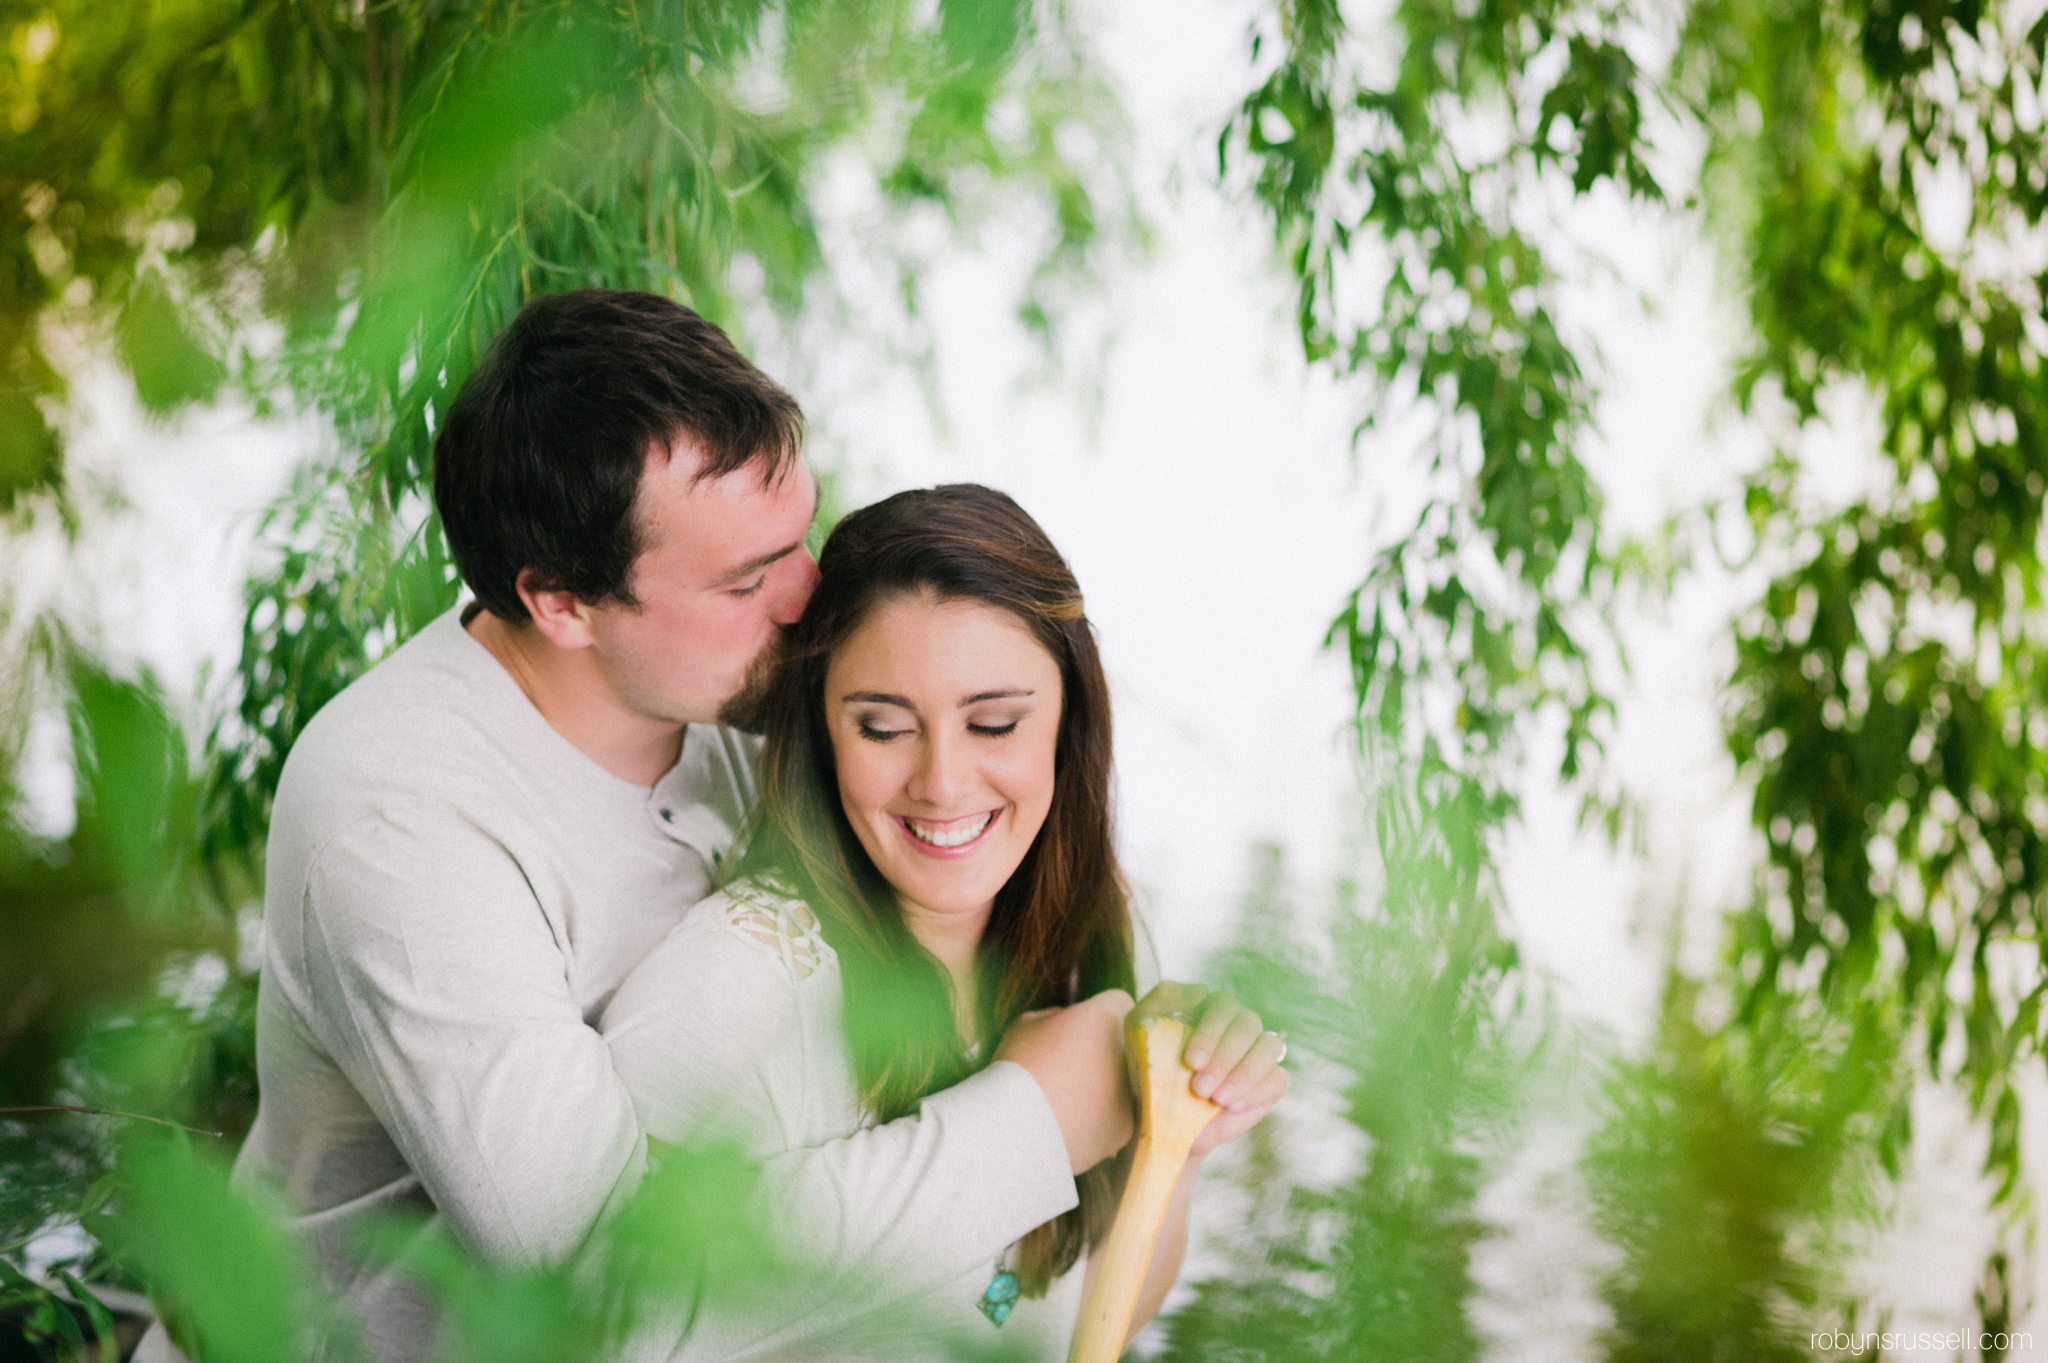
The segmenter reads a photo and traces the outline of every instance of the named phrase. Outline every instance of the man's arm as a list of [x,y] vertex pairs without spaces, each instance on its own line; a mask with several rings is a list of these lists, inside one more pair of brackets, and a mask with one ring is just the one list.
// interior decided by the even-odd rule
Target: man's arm
[[321,1047],[357,1089],[450,1228],[467,1244],[491,1259],[530,1263],[558,1261],[578,1248],[607,1207],[635,1185],[646,1160],[637,1119],[601,1038],[585,1023],[569,982],[570,963],[518,864],[497,841],[443,805],[420,804],[364,816],[329,839],[311,862],[292,922],[271,925],[284,936],[281,981]]

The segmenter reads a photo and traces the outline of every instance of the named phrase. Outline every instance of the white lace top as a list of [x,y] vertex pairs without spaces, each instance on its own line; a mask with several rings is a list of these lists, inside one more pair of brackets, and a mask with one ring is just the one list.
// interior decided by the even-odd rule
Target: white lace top
[[[679,1146],[709,1136],[736,1139],[763,1161],[874,1128],[859,1110],[853,1065],[842,1027],[842,984],[837,960],[808,906],[773,887],[742,880],[699,903],[622,985],[600,1024],[647,1133]],[[1068,1272],[1042,1300],[1020,1300],[999,1330],[976,1307],[997,1270],[1003,1238],[991,1239],[990,1259],[966,1275],[917,1262],[851,1263],[836,1261],[830,1246],[857,1238],[833,1223],[834,1216],[945,1216],[957,1223],[963,1202],[933,1187],[907,1188],[863,1211],[820,1207],[809,1223],[817,1263],[794,1290],[814,1296],[813,1310],[765,1338],[738,1316],[709,1309],[671,1357],[878,1360],[980,1356],[998,1347],[1011,1359],[1064,1360],[1079,1304],[1082,1272]],[[1015,1166],[1003,1150],[989,1149],[986,1178],[1010,1178]],[[783,1299],[775,1315],[785,1321],[800,1315]]]

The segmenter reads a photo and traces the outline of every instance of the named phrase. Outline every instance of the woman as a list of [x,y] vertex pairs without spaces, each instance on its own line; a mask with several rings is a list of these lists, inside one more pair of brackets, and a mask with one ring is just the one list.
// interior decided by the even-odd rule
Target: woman
[[[1004,494],[963,484],[896,496],[847,517],[824,548],[818,586],[769,695],[758,808],[731,884],[699,905],[618,991],[602,1025],[650,1134],[672,1143],[723,1129],[763,1158],[890,1121],[1004,1054],[997,1040],[1025,1013],[1134,989],[1133,930],[1111,840],[1109,693],[1075,579],[1038,526]],[[944,1350],[1000,1343],[1028,1358],[1064,1359],[1084,1284],[1076,1266],[1107,1231],[1118,1191],[1108,1163],[1079,1176],[1079,1207],[1031,1231],[972,1276],[926,1293],[912,1321],[900,1310],[860,1319],[844,1305],[821,1307],[809,1345],[819,1356],[904,1358],[913,1334]],[[1196,1087],[1226,1106],[1201,1139],[1167,1218],[1139,1314],[1148,1320],[1172,1283],[1185,1241],[1188,1198],[1203,1154],[1257,1122],[1286,1089],[1279,1039],[1228,1001],[1206,1013],[1196,1035],[1209,1054]],[[720,1357],[745,1336],[723,1330],[714,1311],[691,1336],[688,1354]],[[1147,1007],[1199,997],[1164,985]],[[783,1338],[768,1345],[778,1355],[805,1352],[806,1341]]]

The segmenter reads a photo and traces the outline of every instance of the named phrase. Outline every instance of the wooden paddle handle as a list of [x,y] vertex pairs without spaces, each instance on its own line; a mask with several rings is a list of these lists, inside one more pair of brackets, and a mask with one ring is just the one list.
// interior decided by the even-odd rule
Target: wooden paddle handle
[[1219,1109],[1215,1103],[1195,1095],[1190,1087],[1192,1075],[1181,1059],[1188,1029],[1172,1017],[1132,1015],[1126,1033],[1139,1109],[1138,1131],[1130,1176],[1079,1315],[1068,1363],[1113,1363],[1122,1353],[1159,1230],[1194,1140]]

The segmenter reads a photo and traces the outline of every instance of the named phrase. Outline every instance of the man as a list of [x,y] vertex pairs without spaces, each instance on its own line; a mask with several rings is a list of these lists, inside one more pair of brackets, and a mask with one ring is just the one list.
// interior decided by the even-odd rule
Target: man
[[[393,1214],[417,1214],[494,1261],[560,1262],[638,1185],[647,1145],[593,1022],[626,973],[708,889],[750,799],[754,742],[740,733],[782,629],[799,618],[818,572],[803,542],[816,508],[816,486],[800,458],[798,405],[696,314],[654,295],[587,290],[533,301],[505,332],[449,410],[435,448],[435,501],[474,605],[436,621],[321,711],[294,748],[280,784],[269,844],[258,1046],[261,1105],[237,1172],[282,1190],[321,1269],[381,1360],[414,1360],[434,1343],[431,1305],[399,1270],[362,1258],[362,1231]],[[878,1133],[774,1160],[762,1173],[765,1207],[837,1205],[864,1262],[914,1266],[925,1283],[958,1275],[1076,1202],[1073,1175],[1115,1152],[1131,1131],[1114,1007],[1084,1005],[1020,1022],[990,1067]],[[175,1358],[159,1329],[138,1358]]]

